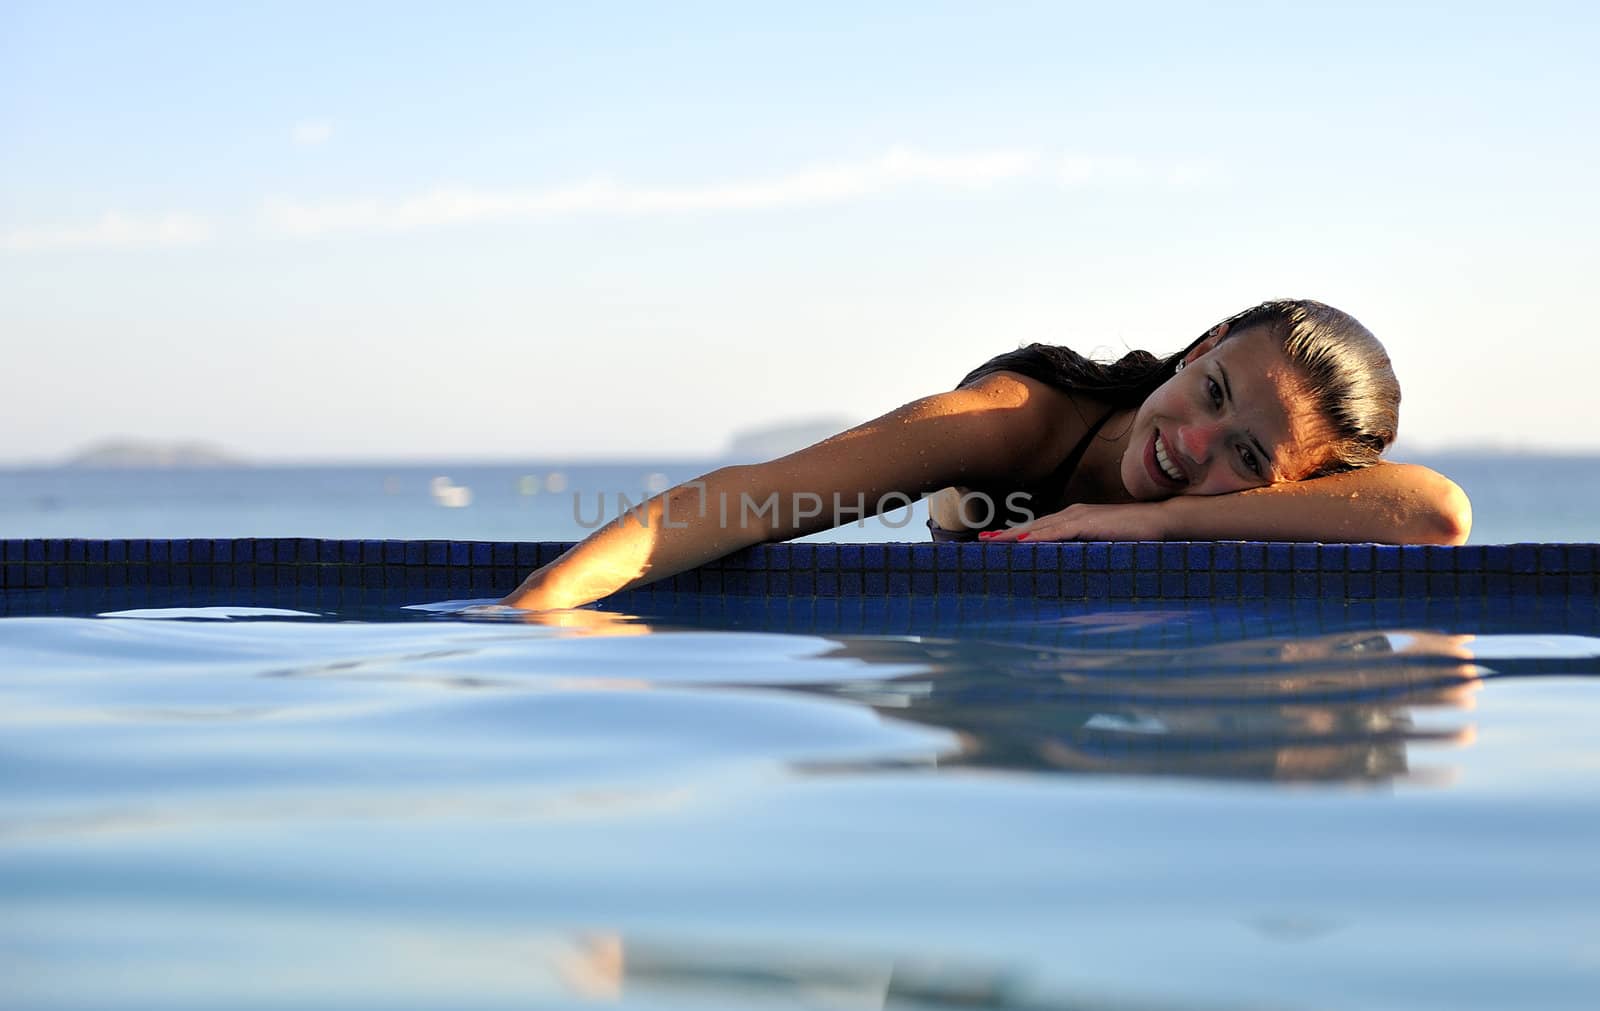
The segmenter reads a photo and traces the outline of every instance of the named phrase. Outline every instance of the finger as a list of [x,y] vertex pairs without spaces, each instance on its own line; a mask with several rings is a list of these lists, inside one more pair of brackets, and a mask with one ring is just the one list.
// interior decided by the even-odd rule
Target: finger
[[1008,542],[1026,539],[1031,535],[1032,523],[1004,528],[1000,530],[980,532],[979,539],[985,543]]

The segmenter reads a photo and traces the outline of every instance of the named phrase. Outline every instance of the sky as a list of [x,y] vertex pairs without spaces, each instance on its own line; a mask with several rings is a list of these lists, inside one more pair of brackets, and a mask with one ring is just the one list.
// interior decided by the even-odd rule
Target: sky
[[984,3],[768,4],[85,4],[0,2],[0,341],[7,380],[0,402],[0,463],[54,460],[105,437],[207,440],[254,460],[661,458],[714,454],[736,430],[815,417],[863,420],[952,385],[991,355],[1037,340],[1105,353],[1175,350],[1233,311],[1270,297],[1314,297],[1354,313],[1387,344],[1403,386],[1402,447],[1600,451],[1593,401],[1600,360],[1592,302],[1600,251],[1600,16],[1591,4]]

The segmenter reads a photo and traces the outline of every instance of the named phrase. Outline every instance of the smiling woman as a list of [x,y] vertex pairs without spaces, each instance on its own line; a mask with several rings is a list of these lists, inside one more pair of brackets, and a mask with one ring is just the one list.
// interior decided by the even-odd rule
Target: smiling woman
[[1316,301],[1265,302],[1225,320],[1167,359],[1136,351],[1113,363],[1096,362],[1066,348],[1038,344],[998,356],[969,374],[956,390],[924,398],[805,449],[768,463],[724,468],[661,493],[528,576],[503,603],[529,609],[568,608],[666,577],[752,544],[801,536],[929,498],[930,530],[938,540],[1084,539],[1088,540],[1231,539],[1461,543],[1470,529],[1470,505],[1457,485],[1427,468],[1379,462],[1397,430],[1400,389],[1381,344],[1351,316]]

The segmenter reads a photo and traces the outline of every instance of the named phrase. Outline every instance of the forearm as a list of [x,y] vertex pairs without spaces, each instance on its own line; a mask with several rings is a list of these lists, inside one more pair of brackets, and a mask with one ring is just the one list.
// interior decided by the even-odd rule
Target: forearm
[[729,467],[675,487],[612,520],[557,559],[530,574],[518,588],[501,601],[505,604],[531,610],[571,608],[681,572],[773,536],[773,517],[742,506],[753,499],[749,468]]
[[1179,496],[1161,503],[1167,539],[1231,539],[1420,544],[1461,544],[1467,539],[1471,524],[1470,502],[1460,488],[1443,476],[1417,465],[1383,463],[1371,468],[1300,482],[1282,484],[1222,496]]

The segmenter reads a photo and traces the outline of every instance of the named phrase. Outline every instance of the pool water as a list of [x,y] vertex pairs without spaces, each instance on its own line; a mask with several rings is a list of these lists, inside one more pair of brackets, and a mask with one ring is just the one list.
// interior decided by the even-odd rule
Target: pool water
[[682,597],[520,621],[455,613],[460,602],[377,601],[331,610],[288,596],[103,612],[81,601],[52,616],[0,618],[0,1005],[9,1008],[510,1008],[582,1006],[736,1008],[1593,1008],[1600,993],[1600,815],[1593,781],[1600,775],[1600,601],[1120,605],[954,598],[919,603]]

